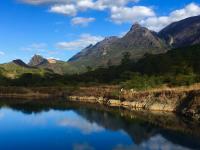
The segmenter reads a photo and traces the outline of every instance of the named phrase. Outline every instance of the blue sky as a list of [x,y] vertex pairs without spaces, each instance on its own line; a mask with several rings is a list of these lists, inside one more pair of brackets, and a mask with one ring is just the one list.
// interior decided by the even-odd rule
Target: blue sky
[[19,58],[27,62],[33,54],[39,54],[45,57],[59,59],[67,61],[70,57],[78,52],[83,48],[90,44],[94,44],[99,41],[108,36],[121,36],[126,32],[127,32],[133,23],[138,22],[142,25],[156,31],[158,31],[172,22],[177,21],[192,16],[200,15],[200,4],[199,0],[121,0],[1,0],[0,9],[0,63],[8,62],[14,59]]

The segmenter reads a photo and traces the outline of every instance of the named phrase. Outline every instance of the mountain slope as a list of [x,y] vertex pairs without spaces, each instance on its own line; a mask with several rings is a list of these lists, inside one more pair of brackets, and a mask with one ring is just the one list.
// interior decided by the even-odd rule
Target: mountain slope
[[112,65],[118,65],[121,61],[125,52],[129,52],[132,60],[137,61],[143,58],[147,54],[160,54],[165,53],[169,50],[173,48],[183,47],[191,45],[200,44],[200,16],[195,16],[173,23],[162,30],[158,33],[151,31],[144,27],[142,27],[137,23],[133,25],[128,33],[124,37],[120,38],[114,36],[106,38],[94,45],[90,45],[74,56],[70,58],[68,62],[52,59],[46,59],[39,55],[34,55],[27,66],[22,60],[16,60],[9,64],[8,68],[5,67],[5,64],[3,65],[5,69],[11,71],[11,69],[19,68],[18,74],[24,70],[29,69],[29,71],[25,71],[30,73],[30,70],[38,69],[46,69],[51,70],[55,73],[63,75],[63,74],[67,74],[82,73],[86,71],[91,68],[106,67]]
[[159,36],[166,40],[168,44],[169,44],[173,47],[182,47],[190,45],[192,45],[200,43],[200,16],[194,16],[196,17],[192,17],[176,22],[171,24],[159,32]]
[[137,60],[143,57],[146,53],[155,54],[167,52],[168,48],[164,41],[160,39],[158,35],[154,32],[149,30],[146,28],[142,27],[138,24],[134,24],[136,25],[133,25],[130,31],[123,37],[122,38],[112,37],[107,38],[93,46],[94,45],[91,45],[83,50],[79,53],[70,59],[69,58],[69,63],[83,70],[88,66],[96,68],[97,67],[101,66],[105,66],[109,63],[116,65],[120,63],[124,52],[128,52],[131,54],[131,58],[135,60]]
[[[108,68],[99,68],[95,70],[88,72],[82,74],[78,76],[74,76],[74,80],[77,82],[86,83],[90,82],[103,83],[111,83],[122,82],[127,80],[134,79],[130,82],[131,85],[140,88],[140,84],[145,87],[148,83],[153,85],[156,84],[165,83],[163,84],[185,85],[193,83],[200,81],[200,60],[199,62],[200,54],[200,45],[199,44],[191,46],[178,48],[170,50],[166,53],[154,55],[150,54],[146,55],[143,58],[136,62],[130,62],[124,65],[112,66]],[[146,77],[146,75],[153,77],[152,79]]]
[[51,71],[46,69],[42,69],[34,67],[29,66],[21,60],[19,58],[18,60],[14,60],[11,62],[3,64],[0,64],[1,72],[1,74],[7,77],[12,78],[16,78],[22,75],[22,74],[29,73],[43,75],[46,73],[54,73]]
[[89,57],[93,56],[94,57],[98,57],[103,56],[107,54],[107,51],[106,51],[112,43],[113,44],[116,40],[117,42],[118,38],[114,36],[113,37],[109,37],[104,39],[103,41],[99,42],[95,45],[90,45],[84,49],[79,53],[74,56],[70,59],[69,58],[69,62],[73,62],[83,58],[84,57]]
[[62,61],[54,59],[47,59],[39,55],[34,55],[31,59],[29,63],[28,64],[29,66],[43,69],[48,69],[53,71],[54,73],[63,75],[64,74],[68,73],[69,74],[75,73],[79,70],[74,67],[70,65],[69,64],[69,63]]
[[34,55],[31,59],[29,63],[27,64],[30,66],[36,67],[41,65],[45,63],[47,63],[47,59],[46,59],[39,55]]

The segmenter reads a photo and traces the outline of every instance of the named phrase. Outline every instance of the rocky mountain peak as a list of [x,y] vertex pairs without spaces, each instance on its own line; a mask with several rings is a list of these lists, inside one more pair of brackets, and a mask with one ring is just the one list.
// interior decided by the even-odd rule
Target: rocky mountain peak
[[130,30],[131,31],[133,31],[144,28],[137,22],[134,24],[133,24]]
[[[133,24],[130,30],[123,38],[126,38],[135,37],[137,41],[138,37],[140,39],[144,37],[148,37],[152,36],[153,33],[154,35],[153,31],[152,31],[147,28],[142,26],[138,23],[134,23],[136,24]],[[142,40],[144,40],[143,38]]]
[[42,56],[38,55],[35,54],[31,59],[29,63],[27,63],[31,66],[37,66],[42,64],[48,61],[46,60],[48,59],[43,58]]
[[135,23],[127,34],[121,38],[119,38],[115,36],[108,37],[104,39],[105,40],[99,42],[95,45],[91,47],[85,49],[80,52],[69,60],[69,62],[72,62],[78,66],[90,66],[94,67],[102,65],[102,66],[106,66],[108,61],[112,61],[113,64],[119,64],[123,56],[123,52],[130,52],[131,56],[132,59],[137,60],[143,57],[146,53],[155,54],[166,52],[167,48],[164,42],[160,39],[156,33],[151,31],[137,23]]

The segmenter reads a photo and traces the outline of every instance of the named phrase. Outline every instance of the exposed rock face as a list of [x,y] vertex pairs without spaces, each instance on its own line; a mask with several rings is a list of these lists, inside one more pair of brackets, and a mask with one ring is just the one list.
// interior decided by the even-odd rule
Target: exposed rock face
[[109,61],[113,65],[119,64],[122,58],[122,54],[125,52],[129,52],[133,60],[138,60],[143,57],[146,53],[153,54],[165,53],[170,49],[180,47],[192,45],[200,43],[200,16],[195,16],[197,17],[192,17],[173,23],[162,30],[158,33],[151,31],[144,27],[142,27],[137,23],[132,26],[130,30],[125,36],[121,38],[113,37],[107,38],[100,42],[95,45],[91,45],[86,48],[76,55],[69,60],[70,64],[71,64],[81,69],[87,68],[85,67],[89,66],[95,68],[101,66],[107,66]]
[[[87,87],[89,88],[82,88],[75,92],[70,94],[72,95],[68,97],[69,100],[79,102],[102,104],[106,106],[117,107],[121,107],[130,110],[144,110],[151,111],[172,112],[177,113],[199,121],[200,121],[200,89],[196,89],[196,90],[191,89],[177,90],[179,89],[171,90],[164,90],[152,92],[134,92],[130,90],[125,90],[122,92],[118,89],[114,87],[101,87],[91,88]],[[113,93],[119,93],[117,94],[112,95],[114,94]]]
[[200,91],[192,91],[186,99],[181,102],[179,106],[177,112],[178,110],[181,114],[185,114],[184,115],[189,117],[200,121]]
[[167,51],[168,49],[168,48],[164,41],[161,40],[158,36],[156,32],[151,31],[144,27],[143,27],[136,23],[132,26],[130,31],[123,37],[115,43],[115,47],[120,49],[121,50],[125,49],[125,51],[129,51],[132,55],[132,58],[137,60],[144,56],[144,54],[148,53],[153,54],[163,53]]
[[180,47],[197,44],[200,43],[200,16],[194,16],[196,17],[191,17],[171,24],[159,32],[159,36],[166,40],[168,44],[169,44],[173,47]]
[[119,39],[116,37],[107,37],[109,38],[105,38],[103,41],[99,42],[95,45],[91,45],[82,50],[82,51],[70,59],[69,58],[69,62],[85,61],[83,60],[87,59],[100,58],[106,55],[107,55],[107,50],[111,44],[117,40]]
[[36,67],[48,62],[48,60],[39,55],[34,55],[28,64],[28,65]]
[[120,63],[124,52],[129,52],[131,55],[132,59],[137,60],[143,57],[146,53],[155,54],[167,52],[168,48],[164,41],[160,39],[158,35],[154,32],[149,30],[146,28],[142,27],[138,24],[134,24],[131,28],[129,32],[123,37],[122,38],[112,37],[107,38],[100,42],[95,45],[91,45],[86,48],[76,55],[70,59],[69,58],[69,62],[73,65],[79,66],[83,68],[88,66],[93,67],[103,66],[107,66],[108,62],[112,63],[112,65],[116,65]]
[[122,46],[124,46],[121,48],[126,48],[128,47],[130,49],[137,49],[141,51],[141,53],[146,53],[144,52],[151,53],[156,53],[163,52],[163,48],[166,48],[163,41],[159,38],[156,32],[151,31],[144,27],[143,27],[136,23],[132,26],[130,31],[119,41],[117,42]]
[[48,61],[48,63],[52,64],[56,64],[57,62],[57,60],[53,59],[47,59]]
[[74,62],[79,61],[83,59],[95,57],[101,57],[107,55],[107,50],[110,46],[112,44],[116,41],[118,40],[118,38],[114,36],[110,37],[108,37],[103,40],[104,41],[99,42],[95,45],[90,45],[81,51],[81,52],[74,56],[70,59],[69,58],[69,62]]
[[92,44],[90,45],[84,49],[82,51],[78,53],[68,60],[70,62],[76,61],[77,60],[82,58],[80,57],[88,56],[86,55],[90,52],[88,51],[94,46]]
[[103,41],[99,42],[95,45],[91,45],[82,50],[81,52],[74,56],[70,59],[69,58],[69,63],[74,66],[78,67],[79,69],[84,71],[88,66],[92,67],[96,68],[94,67],[102,66],[108,63],[109,59],[109,57],[112,57],[109,52],[110,46],[111,45],[116,41],[119,39],[116,37],[107,37],[109,38],[105,38]]

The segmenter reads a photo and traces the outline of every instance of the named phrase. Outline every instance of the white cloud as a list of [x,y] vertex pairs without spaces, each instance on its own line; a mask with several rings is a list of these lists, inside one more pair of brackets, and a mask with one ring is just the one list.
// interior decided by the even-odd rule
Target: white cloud
[[[56,5],[55,6],[51,6],[50,11],[53,12],[67,15],[71,15],[71,13],[67,13],[69,8],[67,7],[71,6],[70,9],[73,5],[73,12],[77,12],[76,13],[80,11],[84,11],[88,9],[96,10],[100,10],[111,9],[111,7],[115,6],[117,7],[124,6],[131,2],[137,2],[140,0],[95,0],[97,1],[91,0],[80,0],[72,1],[74,0],[69,0],[65,2],[67,3],[63,3],[63,1],[62,1]],[[41,1],[43,0],[39,0]],[[55,0],[52,0],[53,1]]]
[[112,7],[111,10],[111,17],[112,21],[113,21],[117,23],[131,22],[132,23],[151,16],[155,16],[155,15],[154,11],[150,8],[142,6],[134,6],[132,7]]
[[75,6],[76,5],[71,4],[67,4],[65,5],[55,5],[51,7],[49,11],[52,12],[62,14],[71,16],[75,16],[77,14],[77,10]]
[[20,0],[23,2],[30,4],[36,5],[49,4],[50,9],[48,10],[51,12],[62,14],[69,16],[77,16],[78,13],[81,12],[88,10],[109,11],[110,13],[110,20],[114,22],[115,23],[131,23],[138,22],[152,30],[158,31],[160,30],[171,23],[177,21],[193,16],[200,15],[200,7],[199,5],[195,3],[191,3],[184,7],[184,8],[173,11],[168,15],[164,16],[160,16],[155,13],[153,9],[149,6],[138,6],[136,5],[139,0],[58,0]]
[[72,16],[77,14],[77,12],[82,11],[89,9],[96,10],[100,10],[111,9],[111,7],[115,6],[120,7],[124,6],[132,2],[137,2],[140,0],[58,0],[20,0],[23,2],[29,4],[36,5],[49,4],[50,6],[50,10],[48,11],[67,15]]
[[95,19],[95,18],[90,17],[90,18],[76,17],[75,17],[71,20],[71,24],[74,25],[79,25],[86,26],[90,23],[96,20]]
[[185,8],[173,11],[167,16],[158,16],[150,17],[141,21],[141,25],[142,24],[147,27],[153,30],[158,31],[165,27],[166,26],[173,22],[179,21],[186,18],[193,16],[195,16],[200,15],[200,6],[194,3],[189,3]]
[[6,54],[2,51],[0,51],[0,56],[2,56]]
[[138,145],[136,144],[128,145],[124,145],[120,144],[116,146],[113,150],[144,150],[148,149],[153,150],[159,150],[157,149],[164,150],[188,150],[190,149],[173,143],[170,141],[166,139],[161,135],[158,134],[154,136],[145,141]]
[[80,38],[74,41],[65,42],[61,42],[57,43],[57,47],[60,49],[69,50],[78,50],[82,49],[91,44],[95,44],[100,41],[104,39],[103,38],[102,36],[93,36],[89,34],[83,34],[79,37]]
[[95,4],[95,8],[102,10],[108,8],[110,8],[114,6],[121,7],[126,5],[131,2],[137,2],[140,0],[97,0]]
[[94,0],[77,0],[77,4],[76,4],[78,9],[83,10],[85,10],[89,8],[93,8],[95,5],[93,1]]
[[64,3],[72,1],[70,0],[18,0],[20,1],[28,4],[37,5],[43,4],[56,3]]
[[82,118],[72,118],[74,119],[68,118],[66,118],[62,120],[58,123],[60,126],[69,127],[75,128],[80,130],[81,132],[85,134],[89,134],[97,132],[100,132],[104,130],[105,129],[99,126],[95,123],[91,123],[86,120]]

